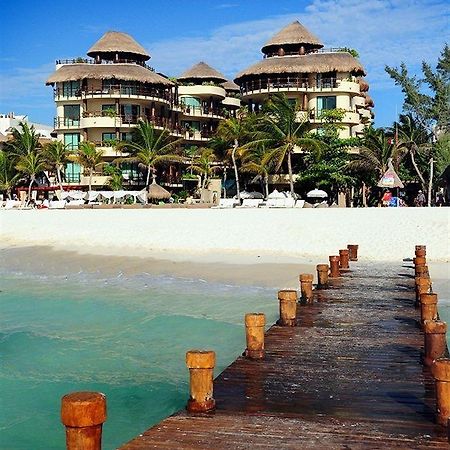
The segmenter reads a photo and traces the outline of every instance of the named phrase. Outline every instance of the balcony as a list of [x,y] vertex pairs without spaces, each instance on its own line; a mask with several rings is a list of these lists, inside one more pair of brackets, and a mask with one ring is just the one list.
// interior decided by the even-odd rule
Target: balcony
[[240,108],[241,104],[241,102],[240,98],[231,97],[227,96],[222,102],[222,104],[228,106],[238,108]]
[[353,103],[356,108],[365,108],[365,98],[361,96],[356,96],[354,97],[353,98]]
[[315,81],[310,80],[309,78],[304,76],[298,77],[293,76],[291,77],[261,78],[243,83],[241,86],[242,95],[247,96],[261,93],[265,94],[283,92],[285,93],[290,92],[340,92],[359,93],[359,86],[356,82],[348,80],[342,80],[330,77]]
[[180,112],[185,116],[203,118],[201,117],[208,118],[215,118],[220,119],[224,118],[224,112],[222,108],[213,107],[213,108],[208,107],[204,106],[193,106],[181,104],[182,105],[175,106],[171,109]]
[[93,98],[112,98],[141,99],[150,100],[162,103],[170,104],[173,98],[171,90],[152,88],[145,88],[139,85],[133,86],[118,86],[110,86],[106,88],[98,89],[66,89],[58,88],[54,89],[54,97],[55,101],[79,100]]
[[206,98],[213,97],[218,97],[222,99],[226,98],[226,93],[224,88],[220,86],[210,85],[195,85],[191,86],[178,86],[178,95],[208,97]]
[[[341,123],[346,124],[359,124],[360,122],[360,117],[359,113],[356,112],[351,110],[347,110],[341,122]],[[321,117],[321,111],[318,111],[314,109],[311,109],[308,114],[310,123],[317,124],[323,123],[323,119]]]
[[204,142],[210,140],[213,136],[213,132],[211,131],[188,130],[183,130],[182,135],[183,139],[184,139],[188,141],[199,141]]
[[54,129],[57,130],[65,130],[80,129],[81,127],[80,122],[82,121],[79,119],[73,119],[65,117],[55,117],[54,120]]

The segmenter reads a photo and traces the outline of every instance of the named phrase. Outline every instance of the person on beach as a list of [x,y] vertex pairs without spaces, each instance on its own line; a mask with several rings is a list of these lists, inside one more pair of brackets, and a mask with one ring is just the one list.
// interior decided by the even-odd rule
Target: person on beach
[[424,193],[421,191],[423,190],[419,190],[417,195],[414,201],[415,206],[418,207],[424,207],[426,203],[426,199]]
[[390,190],[386,190],[384,194],[383,193],[382,202],[382,206],[386,207],[389,206],[392,198],[392,194]]

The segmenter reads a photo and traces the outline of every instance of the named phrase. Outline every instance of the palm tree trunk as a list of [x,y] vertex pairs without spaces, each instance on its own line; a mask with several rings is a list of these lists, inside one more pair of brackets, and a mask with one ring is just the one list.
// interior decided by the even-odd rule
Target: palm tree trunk
[[59,165],[58,164],[56,168],[57,172],[57,178],[59,186],[61,191],[63,191],[61,175],[61,169]]
[[226,189],[227,173],[227,166],[224,167],[223,183],[224,181],[223,190],[223,198],[226,198],[227,194]]
[[89,170],[89,191],[93,190],[92,189],[92,182],[93,170],[91,167]]
[[419,169],[415,160],[414,154],[415,150],[410,150],[410,155],[411,161],[420,180],[422,185],[422,187],[425,191],[427,189],[425,180],[424,179],[422,174]]
[[35,179],[35,177],[33,176],[31,176],[31,180],[29,184],[28,191],[28,193],[26,205],[28,205],[31,200],[31,192],[32,184],[34,183]]
[[235,138],[232,153],[232,161],[235,174],[236,183],[237,197],[238,201],[241,202],[240,190],[239,179],[238,171],[236,163],[235,155],[238,147],[239,146],[237,138],[236,140]]
[[148,165],[147,169],[146,186],[147,191],[149,187],[150,174],[151,172],[151,167],[149,166]]
[[268,175],[264,175],[264,180],[265,196],[265,200],[267,200],[269,194],[269,190]]
[[291,152],[289,149],[287,157],[288,167],[289,178],[290,188],[291,195],[294,196],[294,185],[293,180],[292,165],[291,156]]
[[432,187],[433,178],[434,172],[434,161],[432,157],[430,160],[430,176],[428,188],[428,207],[431,207]]

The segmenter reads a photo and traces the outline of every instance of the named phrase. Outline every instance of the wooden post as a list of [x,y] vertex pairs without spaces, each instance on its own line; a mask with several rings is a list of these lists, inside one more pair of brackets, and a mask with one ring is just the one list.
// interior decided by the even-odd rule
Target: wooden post
[[431,280],[427,278],[423,277],[418,277],[416,283],[416,307],[420,307],[420,297],[421,295],[429,292],[431,288]]
[[437,294],[433,293],[422,293],[420,296],[421,318],[421,323],[422,327],[425,320],[430,320],[430,321],[438,319],[437,300]]
[[423,361],[426,366],[431,366],[434,360],[444,356],[447,348],[446,341],[446,336],[447,326],[446,322],[440,321],[432,321],[426,320],[423,325],[424,333],[424,348],[425,352]]
[[349,244],[347,247],[349,251],[349,257],[350,261],[357,261],[358,259],[358,251],[359,245]]
[[317,271],[318,281],[318,286],[323,287],[327,285],[328,283],[328,277],[329,265],[327,264],[318,264],[316,267]]
[[415,247],[415,251],[423,249],[421,250],[424,250],[426,253],[426,245],[416,245]]
[[96,392],[73,392],[62,397],[61,404],[61,420],[66,428],[66,446],[67,450],[101,450],[102,426],[107,417],[106,410],[106,398],[104,394]]
[[349,250],[347,249],[341,249],[340,251],[339,249],[340,265],[341,270],[349,270]]
[[215,401],[213,397],[213,375],[216,356],[214,351],[209,351],[191,350],[186,353],[186,364],[189,370],[190,376],[190,397],[187,404],[187,408],[188,412],[207,412],[215,409]]
[[430,278],[427,264],[422,266],[416,266],[415,269],[415,276],[422,277]]
[[311,274],[300,274],[299,279],[300,283],[301,299],[307,303],[313,303],[313,286],[312,288],[313,280],[313,275]]
[[447,426],[450,415],[450,358],[441,358],[436,360],[435,360],[431,368],[432,373],[435,379],[436,391],[436,420],[439,425]]
[[329,256],[330,268],[330,278],[336,278],[340,277],[339,265],[340,261],[340,257],[338,256]]
[[417,266],[426,265],[426,257],[420,256],[416,256],[414,259],[414,263],[417,268]]
[[296,326],[297,324],[296,316],[297,304],[297,291],[293,290],[280,290],[278,293],[279,304],[280,318],[278,324],[282,326]]
[[246,340],[247,346],[245,353],[245,356],[250,359],[263,359],[265,351],[264,348],[264,329],[266,321],[265,314],[261,313],[250,313],[245,315]]
[[426,257],[426,249],[421,246],[416,246],[415,253],[415,257]]

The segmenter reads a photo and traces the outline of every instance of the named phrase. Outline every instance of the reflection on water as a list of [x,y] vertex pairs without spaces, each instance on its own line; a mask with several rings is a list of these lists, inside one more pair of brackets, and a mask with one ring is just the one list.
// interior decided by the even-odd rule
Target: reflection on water
[[0,387],[2,394],[2,406],[0,410],[0,447],[11,449],[61,449],[64,445],[64,432],[59,420],[60,396],[73,390],[100,390],[108,396],[108,420],[104,429],[104,449],[114,448],[183,406],[187,399],[187,370],[184,364],[185,351],[191,348],[208,348],[216,350],[218,358],[216,374],[234,360],[244,349],[243,315],[247,312],[258,311],[268,314],[268,325],[275,321],[277,310],[276,297],[271,289],[213,284],[198,280],[156,276],[146,273],[129,277],[119,272],[112,278],[80,272],[70,277],[27,273],[1,273],[0,312]]

